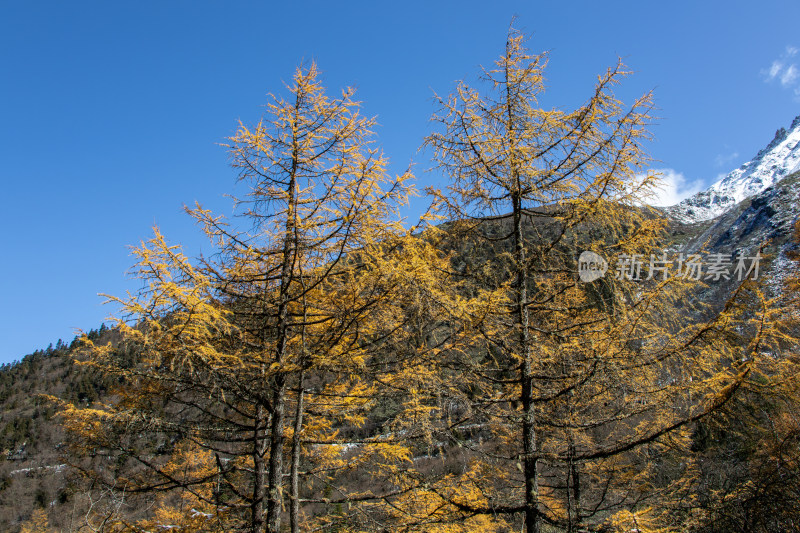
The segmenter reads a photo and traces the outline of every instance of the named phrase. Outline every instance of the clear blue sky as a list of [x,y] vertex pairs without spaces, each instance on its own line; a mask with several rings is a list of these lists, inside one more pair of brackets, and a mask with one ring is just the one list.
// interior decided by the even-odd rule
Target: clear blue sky
[[661,167],[682,175],[687,186],[702,187],[749,159],[800,112],[800,53],[800,1],[763,1],[643,2],[639,1],[347,2],[240,2],[232,1],[44,2],[0,2],[0,206],[4,223],[0,239],[0,362],[9,362],[60,338],[70,341],[76,328],[95,328],[113,310],[101,304],[100,292],[121,294],[138,286],[124,275],[132,263],[128,246],[148,237],[155,222],[172,241],[186,243],[192,253],[201,247],[198,231],[182,212],[182,204],[196,201],[227,214],[232,204],[222,196],[231,190],[235,176],[219,143],[235,131],[237,120],[256,122],[267,92],[279,91],[301,60],[317,60],[330,90],[354,84],[368,114],[378,115],[380,141],[398,173],[414,160],[421,185],[436,182],[437,176],[422,172],[428,165],[417,149],[428,129],[432,91],[447,93],[457,79],[474,76],[479,64],[489,64],[501,51],[511,17],[531,36],[531,49],[551,51],[546,106],[575,107],[587,97],[595,76],[621,56],[636,73],[619,91],[627,99],[654,88],[660,117],[650,151]]

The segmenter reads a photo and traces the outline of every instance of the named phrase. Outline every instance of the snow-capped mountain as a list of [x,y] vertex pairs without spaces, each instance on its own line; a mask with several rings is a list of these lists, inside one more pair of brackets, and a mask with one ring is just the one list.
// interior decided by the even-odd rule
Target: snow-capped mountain
[[800,170],[800,115],[793,120],[789,130],[781,128],[777,131],[773,140],[750,161],[725,176],[706,190],[664,209],[672,218],[685,223],[697,222],[714,219],[727,211],[740,202],[761,192],[781,180],[784,176]]

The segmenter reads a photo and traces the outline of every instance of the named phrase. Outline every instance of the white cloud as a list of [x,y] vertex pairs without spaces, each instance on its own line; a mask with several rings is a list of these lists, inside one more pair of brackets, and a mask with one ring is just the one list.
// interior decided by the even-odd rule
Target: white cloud
[[673,169],[666,168],[654,170],[659,176],[661,183],[654,197],[649,203],[654,206],[668,206],[676,204],[686,198],[695,194],[703,189],[703,182],[700,180],[689,180],[681,173]]
[[798,70],[794,64],[792,64],[782,73],[781,78],[781,86],[788,87],[794,84],[800,74],[799,75]]
[[718,154],[715,158],[715,165],[719,167],[727,166],[737,159],[739,155],[738,152],[733,152],[726,154]]
[[783,68],[783,64],[781,61],[775,60],[772,64],[766,75],[766,81],[770,81],[777,77],[780,72]]
[[800,71],[793,59],[800,52],[799,48],[792,46],[786,46],[785,50],[780,56],[771,63],[770,67],[761,71],[764,81],[768,83],[778,80],[783,88],[793,89],[796,96],[800,78]]

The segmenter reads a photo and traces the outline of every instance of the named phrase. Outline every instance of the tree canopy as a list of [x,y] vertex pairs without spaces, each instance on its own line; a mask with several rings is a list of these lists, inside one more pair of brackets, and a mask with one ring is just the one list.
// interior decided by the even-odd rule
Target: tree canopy
[[[764,383],[781,384],[792,401],[797,399],[791,354],[796,317],[796,278],[786,283],[794,299],[780,306],[745,279],[717,309],[692,297],[699,283],[670,269],[664,218],[645,204],[659,183],[644,149],[654,107],[649,92],[626,106],[613,91],[630,74],[620,62],[599,76],[587,100],[573,111],[541,108],[547,55],[528,52],[523,34],[511,29],[503,54],[474,86],[461,81],[450,96],[437,97],[432,132],[424,141],[448,186],[427,189],[432,214],[409,228],[399,213],[414,191],[411,172],[392,177],[374,136],[375,119],[362,116],[352,88],[328,97],[315,64],[297,69],[284,97],[271,95],[264,117],[251,127],[243,123],[225,145],[247,195],[237,200],[238,220],[227,220],[198,205],[187,209],[214,247],[210,255],[191,258],[159,232],[134,250],[141,292],[114,299],[123,309],[115,327],[125,340],[102,346],[85,337],[79,360],[117,379],[113,397],[104,405],[61,402],[61,416],[71,435],[76,464],[105,499],[92,510],[101,529],[139,531],[168,526],[187,531],[422,531],[448,533],[475,531],[665,531],[708,522],[685,502],[697,496],[704,465],[684,458],[720,450],[701,443],[742,397]],[[578,277],[578,258],[585,250],[605,258],[643,258],[661,266],[656,275],[635,276],[616,263],[617,273],[586,282]],[[797,431],[788,416],[772,432],[774,454]],[[726,509],[722,498],[703,508]],[[785,468],[797,468],[794,454]]]

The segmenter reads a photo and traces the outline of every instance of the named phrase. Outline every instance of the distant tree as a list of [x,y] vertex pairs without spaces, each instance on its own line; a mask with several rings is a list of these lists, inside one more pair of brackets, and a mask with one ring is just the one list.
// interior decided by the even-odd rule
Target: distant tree
[[48,533],[51,531],[48,520],[47,514],[45,510],[40,508],[33,511],[30,519],[21,525],[20,533]]

